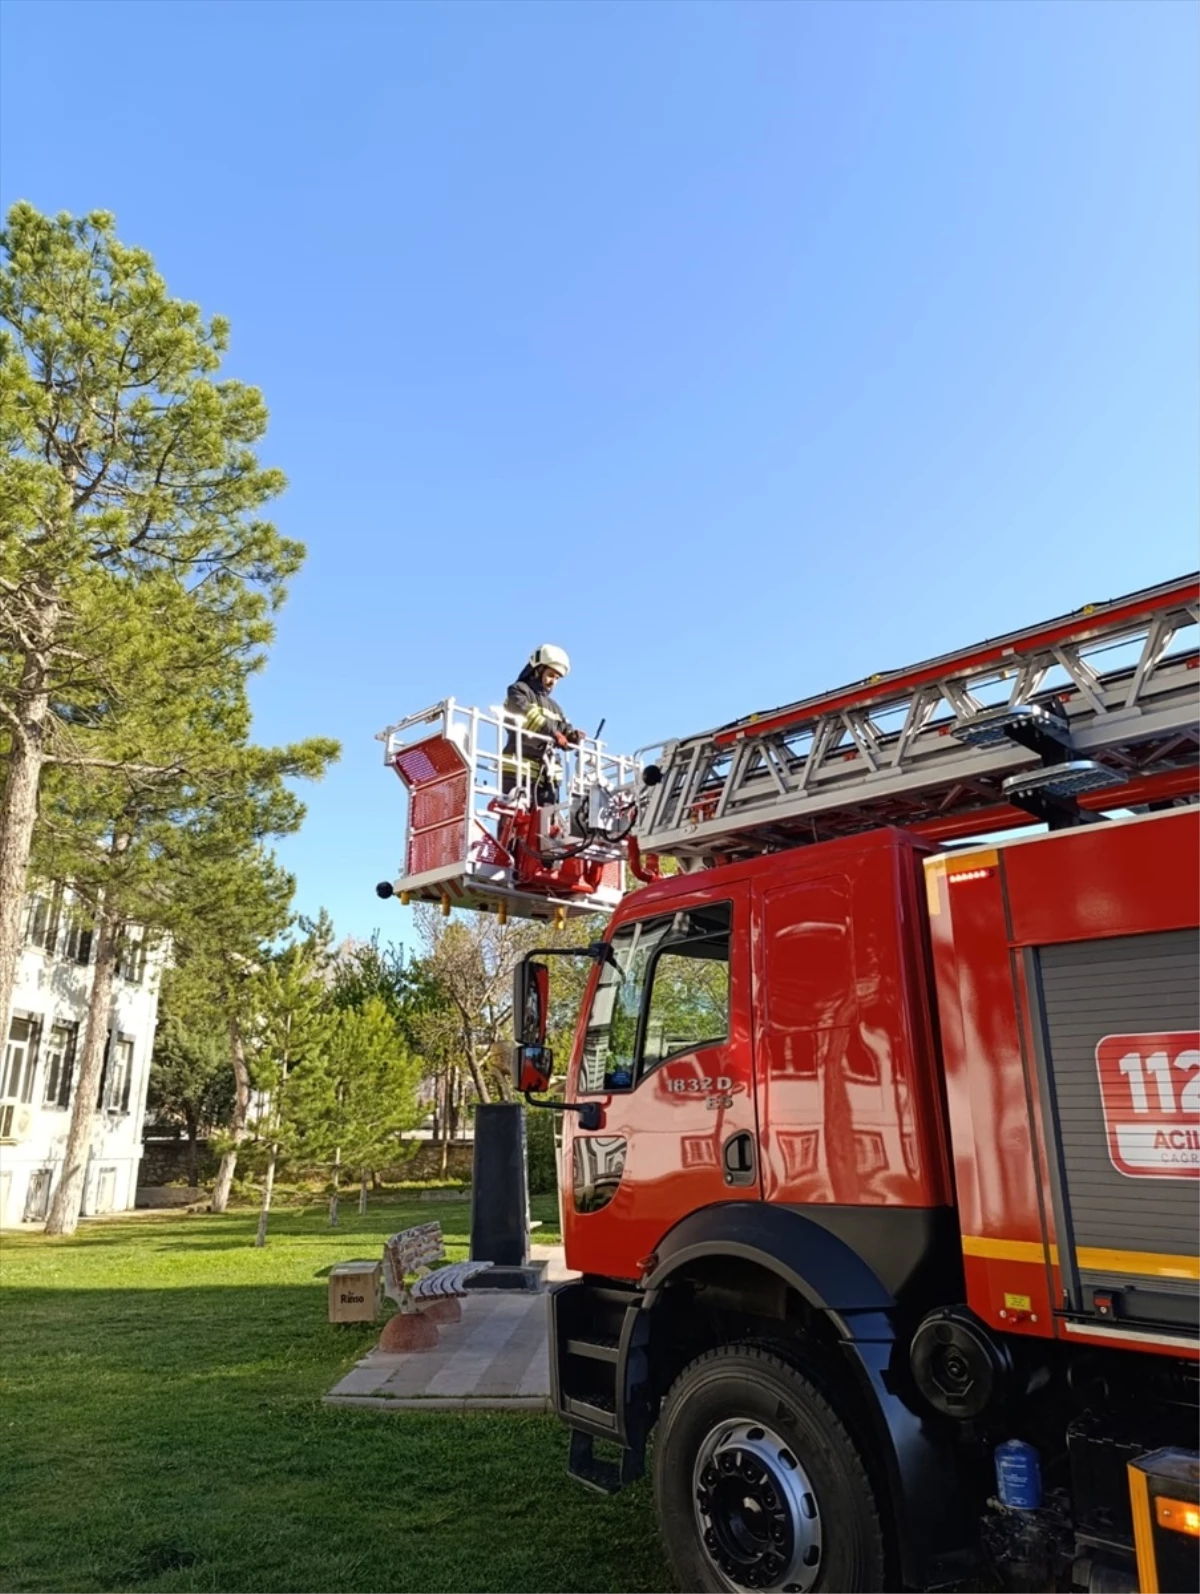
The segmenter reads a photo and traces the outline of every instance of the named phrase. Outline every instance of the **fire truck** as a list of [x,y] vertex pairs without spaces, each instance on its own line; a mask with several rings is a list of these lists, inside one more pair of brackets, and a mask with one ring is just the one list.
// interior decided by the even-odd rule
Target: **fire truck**
[[[624,758],[589,740],[549,774],[561,800],[541,804],[503,778],[505,736],[522,733],[502,712],[442,703],[380,733],[411,798],[403,873],[380,893],[559,924],[588,913],[604,928],[582,947],[551,936],[516,969],[514,1082],[528,1104],[559,1113],[565,1258],[579,1276],[550,1295],[553,1402],[570,1431],[569,1472],[608,1493],[651,1471],[662,1536],[680,1589],[797,1591],[969,1587],[1189,1590],[1197,1588],[1200,1113],[1197,580],[1193,575]],[[556,1095],[546,1040],[552,958],[574,954],[590,961],[577,1035]]]

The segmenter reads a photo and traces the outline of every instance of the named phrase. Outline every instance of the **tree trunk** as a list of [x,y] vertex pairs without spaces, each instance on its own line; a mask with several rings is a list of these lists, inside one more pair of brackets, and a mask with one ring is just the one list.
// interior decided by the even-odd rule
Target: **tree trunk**
[[235,1104],[230,1128],[236,1144],[222,1156],[212,1196],[211,1211],[219,1213],[226,1211],[238,1157],[238,1146],[245,1136],[250,1102],[250,1080],[245,1058],[244,1040],[238,1018],[232,1014],[229,1021],[230,1054],[235,1081]]
[[366,1217],[368,1209],[368,1170],[364,1168],[360,1173],[359,1213],[360,1217]]
[[21,943],[22,917],[49,719],[50,648],[58,627],[60,607],[58,599],[45,590],[39,593],[41,599],[39,647],[29,649],[25,656],[19,685],[13,699],[21,727],[12,729],[0,804],[0,1047],[6,1042]]
[[447,1176],[450,1145],[457,1137],[460,1112],[459,1103],[459,1088],[458,1073],[452,1063],[447,1069],[445,1084],[445,1115],[444,1130],[441,1148],[440,1170],[442,1177]]
[[264,1248],[266,1241],[268,1222],[274,1183],[278,1150],[278,1143],[273,1143],[271,1149],[265,1176],[255,1242],[255,1248]]
[[449,1138],[452,1143],[460,1137],[463,1102],[463,1083],[458,1070],[452,1067],[449,1078],[448,1097],[448,1110]]
[[108,915],[102,901],[97,912],[94,935],[95,963],[86,1021],[86,1030],[79,1070],[74,1087],[74,1096],[60,1180],[54,1194],[44,1231],[49,1235],[71,1236],[77,1227],[81,1209],[99,1087],[103,1071],[117,953],[121,925],[117,919]]
[[492,1100],[483,1073],[479,1067],[474,1036],[469,1030],[464,1030],[464,1049],[466,1062],[479,1099],[482,1103],[487,1104]]
[[340,1188],[341,1150],[338,1146],[335,1150],[331,1178],[331,1190],[329,1204],[329,1227],[338,1227],[338,1215]]
[[187,1161],[188,1183],[191,1188],[196,1188],[198,1181],[198,1127],[195,1113],[187,1112],[186,1117],[188,1144]]
[[502,1057],[498,1058],[497,1053],[500,1048],[490,1048],[489,1062],[493,1077],[497,1083],[502,1100],[510,1103],[514,1098],[512,1089],[510,1072]]

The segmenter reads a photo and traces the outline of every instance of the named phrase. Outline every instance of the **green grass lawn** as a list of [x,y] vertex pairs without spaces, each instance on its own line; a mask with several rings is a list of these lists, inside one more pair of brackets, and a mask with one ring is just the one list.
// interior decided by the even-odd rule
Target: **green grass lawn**
[[[340,1229],[329,1231],[323,1205],[276,1213],[266,1250],[253,1249],[253,1212],[88,1223],[70,1242],[5,1232],[0,1248],[0,1588],[20,1590],[511,1590],[668,1590],[646,1483],[608,1499],[590,1494],[566,1478],[566,1432],[549,1416],[396,1413],[325,1408],[320,1397],[373,1341],[377,1328],[328,1325],[326,1271],[336,1262],[379,1255],[384,1235],[418,1221],[441,1220],[450,1256],[466,1256],[469,1204],[377,1200],[364,1220],[345,1208]],[[556,1240],[553,1197],[534,1200],[539,1240]]]

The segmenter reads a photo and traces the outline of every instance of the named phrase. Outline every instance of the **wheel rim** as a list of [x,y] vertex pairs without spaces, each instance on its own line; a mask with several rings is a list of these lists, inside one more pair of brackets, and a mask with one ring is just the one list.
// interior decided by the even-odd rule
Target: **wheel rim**
[[693,1499],[696,1522],[705,1553],[729,1588],[808,1594],[819,1576],[822,1553],[822,1523],[816,1496],[806,1472],[792,1450],[770,1427],[753,1421],[726,1421],[711,1429],[699,1448],[693,1474]]

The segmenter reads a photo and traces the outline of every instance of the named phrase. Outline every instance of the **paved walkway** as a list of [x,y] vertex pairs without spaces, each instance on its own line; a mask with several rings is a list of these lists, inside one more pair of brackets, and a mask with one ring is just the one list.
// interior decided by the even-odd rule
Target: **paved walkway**
[[[390,1411],[495,1409],[530,1411],[549,1410],[548,1297],[543,1293],[481,1290],[471,1292],[462,1302],[462,1322],[440,1326],[437,1350],[396,1354],[371,1351],[324,1398],[328,1405],[367,1407]],[[564,1267],[562,1247],[531,1246],[532,1259],[547,1261],[547,1282],[575,1276]]]

